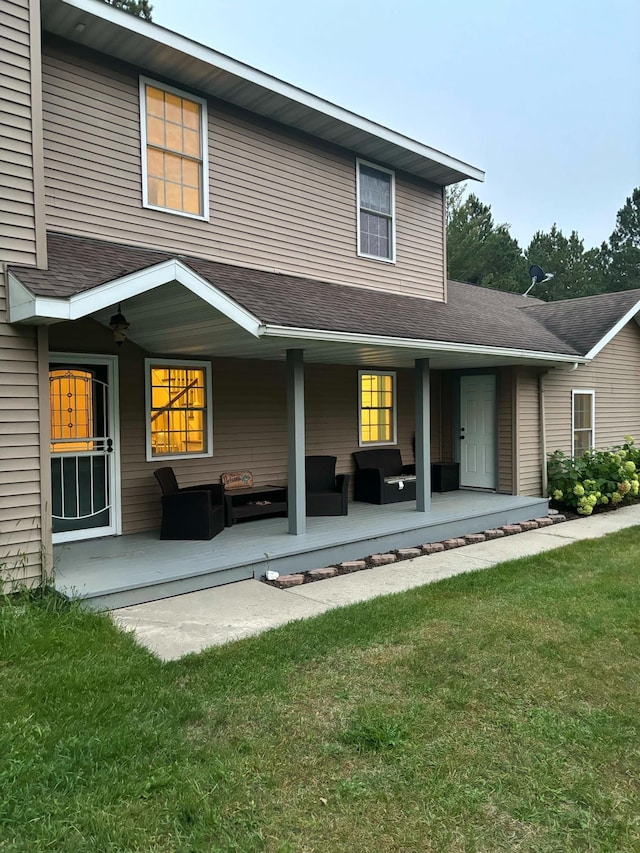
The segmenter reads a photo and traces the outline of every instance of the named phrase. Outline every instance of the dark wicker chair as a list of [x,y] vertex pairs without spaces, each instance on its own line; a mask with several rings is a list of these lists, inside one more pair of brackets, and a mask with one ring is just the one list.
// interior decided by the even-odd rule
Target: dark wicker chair
[[179,488],[175,474],[171,467],[163,467],[153,472],[162,490],[162,518],[160,539],[165,540],[210,540],[224,529],[224,515],[223,488],[221,484],[209,484],[183,488]]
[[336,516],[348,514],[348,495],[349,475],[335,475],[336,456],[306,456],[305,461],[306,489],[306,516]]
[[[395,448],[377,448],[355,452],[352,454],[356,464],[354,483],[354,500],[378,504],[416,500],[415,464],[403,465],[400,450]],[[403,475],[411,479],[402,479]]]

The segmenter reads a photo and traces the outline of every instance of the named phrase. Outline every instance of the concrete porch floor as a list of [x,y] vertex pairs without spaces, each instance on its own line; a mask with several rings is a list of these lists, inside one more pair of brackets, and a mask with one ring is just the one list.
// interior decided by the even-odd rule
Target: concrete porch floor
[[322,567],[346,560],[358,559],[374,553],[431,542],[546,515],[548,503],[545,499],[460,490],[432,496],[431,510],[427,513],[417,513],[414,501],[380,506],[355,502],[349,503],[349,515],[344,517],[307,518],[307,533],[297,536],[288,535],[288,519],[281,517],[242,522],[224,530],[211,541],[159,541],[158,531],[64,544],[54,547],[55,588],[69,597],[85,599],[90,606],[97,608],[125,607],[261,576],[270,568],[282,574]]

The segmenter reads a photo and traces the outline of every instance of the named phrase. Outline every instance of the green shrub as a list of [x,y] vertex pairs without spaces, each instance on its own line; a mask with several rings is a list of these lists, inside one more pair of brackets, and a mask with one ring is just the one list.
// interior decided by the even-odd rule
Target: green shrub
[[557,450],[550,456],[547,464],[548,482],[548,494],[554,501],[576,509],[579,514],[589,516],[597,505],[620,505],[637,497],[639,492],[640,450],[632,436],[624,436],[624,444],[609,449],[588,451],[581,456],[571,457]]

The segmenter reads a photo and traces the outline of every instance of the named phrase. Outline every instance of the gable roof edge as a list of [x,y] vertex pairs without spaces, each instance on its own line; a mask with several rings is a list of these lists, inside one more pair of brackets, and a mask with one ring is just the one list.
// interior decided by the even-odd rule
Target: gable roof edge
[[43,322],[80,319],[100,310],[166,284],[176,281],[255,337],[260,337],[262,324],[257,317],[179,260],[171,259],[137,271],[68,297],[44,297],[31,294],[14,273],[9,272],[9,323]]
[[597,356],[604,348],[621,330],[631,320],[640,312],[640,300],[638,300],[618,321],[585,356],[587,359],[591,360]]
[[[184,60],[215,70],[226,79],[203,88],[202,81],[194,86],[212,95],[335,144],[340,144],[370,159],[377,159],[441,185],[446,185],[469,179],[484,181],[484,171],[448,154],[391,129],[269,74],[158,24],[146,21],[100,0],[43,0],[42,20],[44,29],[92,50],[96,50],[143,67],[150,73],[162,73],[173,77],[165,57],[157,60],[168,67],[158,70],[149,59],[146,64],[128,53],[124,44],[114,48],[114,34],[103,43],[91,38],[91,25],[76,30],[77,26],[93,18],[147,43],[147,47],[173,52]],[[266,100],[274,102],[261,110],[257,105]],[[325,121],[324,133],[317,127],[319,118]],[[174,73],[177,82],[186,82]],[[377,158],[374,152],[383,147]],[[217,75],[206,75],[212,79]]]

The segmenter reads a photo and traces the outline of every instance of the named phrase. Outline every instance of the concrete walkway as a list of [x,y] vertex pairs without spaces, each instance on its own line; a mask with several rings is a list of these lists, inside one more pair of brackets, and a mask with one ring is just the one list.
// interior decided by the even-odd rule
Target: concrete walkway
[[253,635],[295,620],[312,617],[332,609],[387,594],[400,592],[465,572],[483,569],[511,559],[533,555],[585,539],[596,538],[640,523],[640,504],[615,511],[468,546],[282,590],[255,580],[250,580],[112,611],[111,615],[119,626],[135,632],[136,639],[164,660],[176,659],[186,654]]

